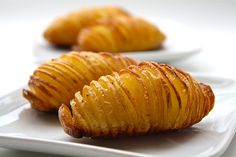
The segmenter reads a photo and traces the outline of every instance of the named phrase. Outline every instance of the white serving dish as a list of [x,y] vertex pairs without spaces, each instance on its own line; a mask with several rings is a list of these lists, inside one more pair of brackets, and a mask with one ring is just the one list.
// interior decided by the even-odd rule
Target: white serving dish
[[171,157],[180,156],[185,157],[194,156],[198,157],[215,156],[219,156],[225,151],[234,135],[236,128],[236,91],[236,85],[235,81],[229,79],[193,74],[196,79],[211,85],[216,96],[216,102],[213,111],[199,123],[190,128],[181,130],[174,132],[156,134],[138,137],[130,137],[115,139],[92,139],[86,138],[76,139],[65,134],[60,125],[56,114],[41,113],[30,108],[29,104],[25,102],[21,95],[21,90],[16,91],[4,97],[0,101],[0,146],[2,147],[33,151],[76,156],[108,156],[113,157],[124,156],[137,157],[144,156]]

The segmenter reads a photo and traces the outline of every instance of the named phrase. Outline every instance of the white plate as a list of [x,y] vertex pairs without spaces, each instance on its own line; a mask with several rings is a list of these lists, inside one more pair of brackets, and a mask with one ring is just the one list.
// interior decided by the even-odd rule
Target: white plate
[[[170,62],[187,58],[191,56],[196,54],[201,51],[201,47],[199,41],[193,31],[189,28],[183,25],[171,20],[163,19],[149,19],[149,21],[151,21],[155,24],[166,34],[167,38],[162,48],[158,50],[148,51],[133,52],[127,53],[121,53],[138,60],[151,60],[161,62]],[[50,45],[44,40],[42,36],[42,32],[41,32],[34,42],[34,51],[33,49],[35,60],[37,63],[41,63],[52,58],[55,58],[66,52],[70,51],[70,49],[61,49],[54,47]],[[44,23],[41,29],[45,29],[45,25]]]
[[64,133],[55,114],[48,114],[35,111],[30,108],[29,104],[25,104],[21,96],[21,91],[19,90],[5,97],[0,100],[0,146],[10,148],[58,154],[66,155],[83,156],[133,156],[137,157],[142,156],[154,156],[171,157],[180,156],[184,157],[195,156],[201,157],[208,156],[220,156],[226,149],[235,133],[236,123],[236,91],[235,93],[236,86],[234,80],[214,77],[209,77],[201,75],[194,75],[196,79],[206,83],[211,84],[216,95],[216,103],[212,112],[199,123],[190,128],[175,132],[155,134],[146,136],[114,139],[96,139],[96,140],[87,138],[77,139],[71,137]]

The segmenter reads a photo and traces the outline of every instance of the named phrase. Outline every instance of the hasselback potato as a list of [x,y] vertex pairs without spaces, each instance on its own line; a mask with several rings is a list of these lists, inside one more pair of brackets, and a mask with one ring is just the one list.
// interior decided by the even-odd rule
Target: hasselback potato
[[156,49],[160,47],[165,39],[165,36],[157,27],[141,18],[124,16],[113,18],[103,18],[97,21],[98,22],[89,27],[84,28],[80,33],[78,37],[78,41],[77,45],[80,50],[91,51],[100,52],[98,51],[120,52],[139,51]]
[[88,85],[84,86],[83,91],[75,93],[75,98],[71,101],[70,106],[62,105],[59,110],[59,119],[65,131],[70,135],[79,138],[84,136],[91,137],[113,137],[124,136],[141,135],[154,132],[160,132],[174,130],[188,127],[198,122],[210,112],[214,105],[214,94],[210,87],[193,79],[189,74],[165,64],[159,64],[151,62],[141,62],[138,66],[132,65],[127,68],[122,70],[118,73],[114,73],[110,75],[100,77],[97,81],[93,81]]
[[118,16],[129,16],[129,13],[125,10],[119,7],[113,6],[99,6],[101,7],[96,7],[80,9],[81,10],[71,12],[68,14],[62,17],[58,18],[50,24],[44,33],[44,38],[49,42],[52,44],[59,46],[71,46],[75,44],[76,44],[77,36],[79,34],[80,30],[89,25],[93,23],[98,19],[103,17],[110,18]]
[[100,76],[110,74],[114,71],[118,71],[132,64],[136,65],[136,61],[127,57],[123,56],[119,54],[114,54],[103,52],[99,53],[85,52],[71,52],[61,56],[60,58],[54,59],[46,63],[41,65],[35,70],[28,83],[29,89],[23,90],[23,95],[30,103],[32,107],[38,110],[43,111],[57,111],[61,104],[69,105],[69,101],[74,97],[75,92],[80,91],[83,87],[85,85],[90,83],[90,81],[98,79]]

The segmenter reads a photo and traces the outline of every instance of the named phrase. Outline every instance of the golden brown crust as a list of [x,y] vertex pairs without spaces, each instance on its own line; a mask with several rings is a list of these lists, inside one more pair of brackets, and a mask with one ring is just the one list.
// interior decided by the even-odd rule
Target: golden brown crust
[[119,54],[113,54],[106,52],[97,53],[87,52],[70,52],[58,58],[41,65],[36,69],[30,79],[28,84],[30,89],[26,90],[23,90],[23,95],[30,103],[32,107],[40,111],[50,111],[54,112],[57,111],[61,104],[69,105],[69,101],[73,98],[75,92],[80,91],[84,85],[89,84],[90,81],[98,79],[100,76],[110,74],[114,71],[118,71],[121,69],[133,64],[137,64],[138,63],[134,60]]
[[[62,105],[59,110],[59,112],[61,112],[62,113],[59,118],[59,119],[62,123],[61,124],[63,127],[64,128],[68,131],[68,133],[74,136],[75,137],[79,137],[83,136],[83,130],[78,130],[78,127],[77,127],[73,125],[71,112],[68,106],[63,104]],[[67,121],[66,122],[66,123],[63,122]]]
[[71,12],[68,14],[62,17],[57,18],[56,20],[51,23],[45,31],[44,34],[44,38],[49,42],[52,44],[60,46],[70,46],[76,44],[77,36],[79,34],[80,30],[87,26],[91,24],[95,21],[100,18],[105,17],[125,16],[129,16],[129,13],[125,10],[119,7],[115,6],[102,6],[98,7],[88,8],[81,9],[77,11]]
[[132,65],[127,68],[122,70],[118,73],[113,73],[113,75],[102,76],[97,81],[93,81],[88,85],[84,86],[82,92],[76,93],[74,98],[71,102],[70,108],[67,106],[62,106],[59,111],[59,115],[60,121],[65,131],[70,135],[78,138],[84,136],[97,138],[98,137],[109,137],[128,136],[141,135],[154,132],[173,130],[189,127],[198,122],[210,112],[214,105],[214,94],[210,87],[210,86],[197,82],[187,73],[165,64],[159,64],[152,62],[141,62],[138,66]]
[[138,51],[155,49],[160,47],[165,39],[165,35],[156,27],[152,24],[140,18],[124,16],[113,18],[105,18],[99,19],[96,23],[89,27],[84,28],[81,32],[78,37],[78,46],[80,50],[91,51],[100,52],[98,51],[121,52]]

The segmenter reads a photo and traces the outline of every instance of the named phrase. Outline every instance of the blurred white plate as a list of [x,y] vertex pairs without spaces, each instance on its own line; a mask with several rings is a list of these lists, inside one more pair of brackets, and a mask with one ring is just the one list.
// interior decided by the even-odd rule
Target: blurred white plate
[[[201,47],[199,41],[193,31],[189,28],[184,25],[174,21],[165,19],[148,19],[155,24],[166,34],[167,38],[163,46],[163,48],[157,50],[136,52],[122,53],[123,54],[138,60],[151,60],[161,62],[170,62],[178,60],[185,59],[194,55],[201,51]],[[58,57],[64,53],[65,53],[71,50],[67,48],[67,50],[54,47],[49,44],[44,40],[42,36],[42,31],[39,36],[36,39],[34,43],[34,51],[33,49],[35,60],[38,64],[39,63],[45,62],[47,60]],[[45,29],[45,25],[43,25],[42,30]]]
[[236,86],[233,80],[221,78],[204,76],[202,75],[194,75],[196,79],[211,85],[216,96],[216,103],[213,111],[199,123],[190,128],[181,130],[174,132],[156,134],[138,137],[131,137],[115,139],[92,139],[86,138],[76,139],[71,137],[64,133],[55,114],[48,114],[35,111],[30,108],[29,104],[25,103],[21,95],[21,89],[5,97],[0,100],[0,146],[2,147],[41,152],[77,156],[96,156],[101,157],[105,156],[116,157],[121,156],[146,157],[150,156],[173,157],[177,156],[188,157],[194,157],[219,156],[225,151],[234,135],[236,127],[236,95],[235,90]]

